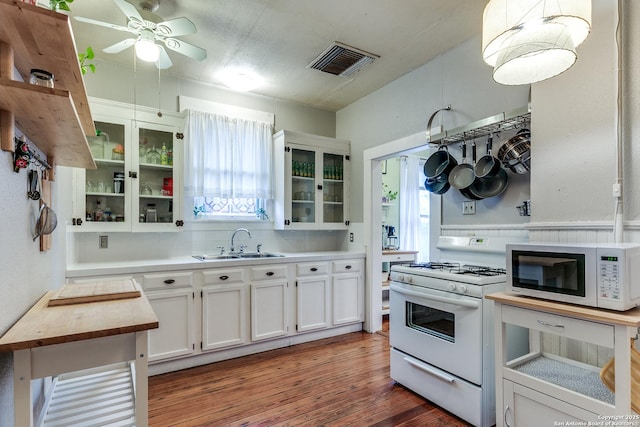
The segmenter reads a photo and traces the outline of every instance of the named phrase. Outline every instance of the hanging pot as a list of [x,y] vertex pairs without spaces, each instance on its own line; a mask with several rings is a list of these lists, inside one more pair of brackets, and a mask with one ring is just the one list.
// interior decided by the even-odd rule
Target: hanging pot
[[530,171],[530,139],[531,135],[529,129],[521,129],[517,134],[501,146],[498,152],[498,159],[502,162],[504,166],[508,168],[513,172],[517,174],[524,174]]
[[462,147],[462,163],[453,168],[449,174],[448,179],[451,186],[457,189],[463,189],[469,187],[473,182],[475,178],[474,169],[472,165],[466,162],[467,152],[466,141],[463,140]]
[[423,171],[427,179],[433,180],[442,177],[445,181],[448,180],[448,176],[452,169],[456,167],[458,164],[455,158],[448,152],[448,148],[444,145],[440,145],[437,151],[430,155],[424,165]]
[[498,173],[491,177],[481,178],[477,178],[469,188],[470,191],[475,195],[482,198],[489,198],[497,196],[506,190],[508,183],[508,176],[505,170],[499,167]]
[[482,156],[477,162],[474,168],[475,173],[476,177],[481,178],[487,178],[492,177],[498,173],[501,168],[500,161],[491,154],[493,137],[490,135],[488,138],[486,146],[486,155]]
[[425,181],[425,188],[430,192],[436,194],[441,195],[445,193],[449,190],[450,186],[448,180],[441,180],[437,179],[431,180],[427,178]]
[[[472,178],[467,186],[462,188],[458,188],[459,192],[466,198],[472,200],[480,200],[484,198],[479,195],[474,193],[474,183],[480,179],[476,177],[474,173],[474,167],[476,163],[476,147],[475,140],[472,144],[472,162],[469,166],[471,170],[471,174]],[[463,155],[464,157],[465,147],[463,144]]]

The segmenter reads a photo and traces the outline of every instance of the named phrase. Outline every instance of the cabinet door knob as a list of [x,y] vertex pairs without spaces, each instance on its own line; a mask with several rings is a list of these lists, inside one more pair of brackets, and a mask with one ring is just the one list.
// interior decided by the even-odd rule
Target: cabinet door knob
[[321,185],[317,185],[317,189],[320,190],[324,189],[323,188],[323,186]]
[[175,279],[167,279],[163,281],[165,282],[163,283],[167,284],[171,284],[175,283]]
[[310,271],[315,272],[318,270],[316,267],[312,267],[311,269],[310,267]]
[[274,274],[274,272],[270,271],[265,273],[267,274],[265,275],[269,276],[273,276]]
[[220,280],[224,280],[223,281],[228,279],[230,277],[226,275],[223,275],[219,277]]
[[351,265],[347,265],[344,267],[348,270],[352,268],[352,266]]

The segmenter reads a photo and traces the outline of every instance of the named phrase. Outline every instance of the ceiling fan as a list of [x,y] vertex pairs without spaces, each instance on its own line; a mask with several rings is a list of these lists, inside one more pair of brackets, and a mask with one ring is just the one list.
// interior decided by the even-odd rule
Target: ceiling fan
[[127,17],[128,22],[126,27],[83,17],[75,17],[76,20],[134,34],[135,37],[125,39],[102,50],[107,53],[118,53],[134,45],[137,57],[148,62],[154,62],[159,69],[170,68],[173,64],[165,48],[202,62],[207,56],[206,50],[191,44],[175,38],[182,35],[195,34],[197,30],[193,22],[186,18],[182,17],[158,23],[144,20],[134,5],[124,0],[113,0]]

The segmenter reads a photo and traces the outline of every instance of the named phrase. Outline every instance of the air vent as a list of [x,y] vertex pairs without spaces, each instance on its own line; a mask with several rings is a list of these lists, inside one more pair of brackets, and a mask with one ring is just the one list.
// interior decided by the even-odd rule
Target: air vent
[[379,56],[365,52],[355,48],[336,42],[335,42],[309,64],[307,67],[315,69],[335,75],[348,77],[359,71],[365,66],[369,64],[379,57]]

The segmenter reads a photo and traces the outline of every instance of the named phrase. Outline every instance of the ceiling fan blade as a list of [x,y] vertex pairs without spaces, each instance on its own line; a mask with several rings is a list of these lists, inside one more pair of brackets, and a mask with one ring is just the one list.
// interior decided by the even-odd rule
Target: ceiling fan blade
[[102,50],[107,53],[118,53],[134,45],[137,39],[133,38],[129,38],[121,41],[105,48],[105,49]]
[[159,46],[160,50],[160,55],[158,61],[155,63],[157,68],[162,69],[166,69],[172,66],[173,64],[166,51],[163,46]]
[[207,56],[207,52],[203,49],[186,42],[173,38],[166,38],[162,40],[165,43],[166,47],[176,52],[194,59],[200,61],[204,60]]
[[195,24],[187,18],[183,17],[174,19],[158,23],[156,26],[156,32],[164,36],[178,36],[190,34],[195,34],[197,31]]
[[121,10],[127,17],[129,20],[133,19],[142,22],[144,21],[142,17],[134,5],[124,0],[113,0],[114,2]]
[[133,32],[132,30],[127,27],[122,26],[105,22],[92,19],[83,17],[73,17],[78,21],[87,23],[100,26],[106,27],[117,30],[122,31],[129,32]]

